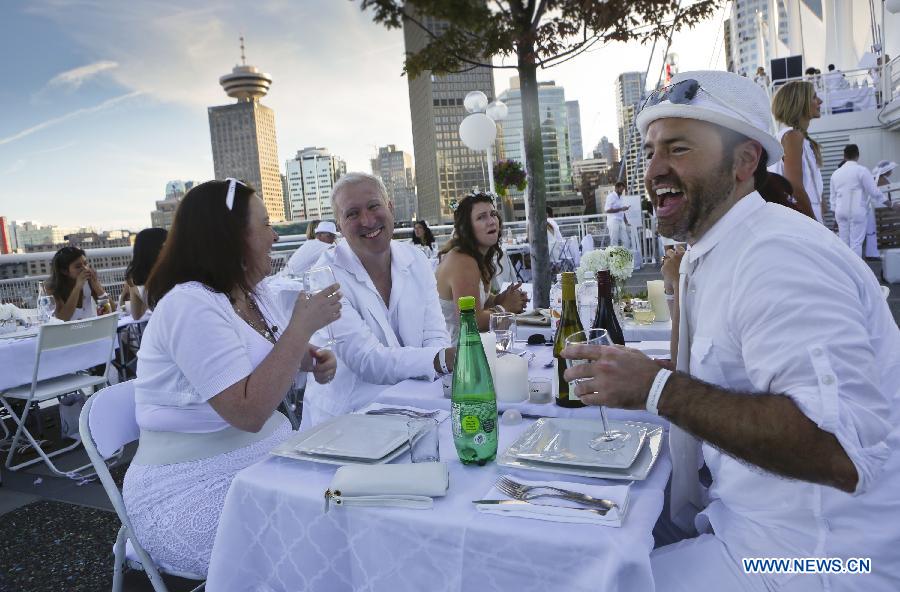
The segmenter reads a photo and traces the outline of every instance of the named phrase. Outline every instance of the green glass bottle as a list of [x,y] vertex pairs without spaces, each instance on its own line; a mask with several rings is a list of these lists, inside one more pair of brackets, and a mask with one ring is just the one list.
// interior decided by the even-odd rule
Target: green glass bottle
[[462,463],[483,465],[495,459],[498,445],[498,429],[496,396],[490,369],[482,344],[475,317],[475,297],[461,297],[458,301],[460,313],[459,333],[453,377],[451,401],[451,420],[455,447]]
[[554,369],[558,386],[554,394],[556,404],[563,407],[577,408],[585,405],[576,397],[570,397],[569,384],[563,377],[566,367],[566,361],[561,357],[561,353],[565,346],[566,338],[575,333],[583,331],[576,300],[575,287],[575,272],[562,272],[562,309],[554,343],[553,353],[554,357]]

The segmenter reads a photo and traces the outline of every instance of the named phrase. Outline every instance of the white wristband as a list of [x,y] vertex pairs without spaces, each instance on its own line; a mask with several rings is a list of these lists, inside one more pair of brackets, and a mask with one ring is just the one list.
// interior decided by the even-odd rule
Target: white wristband
[[451,373],[447,366],[446,361],[446,347],[445,349],[441,349],[438,356],[438,360],[441,371],[441,373],[445,375]]
[[658,371],[655,377],[647,397],[646,404],[646,410],[656,415],[659,415],[657,406],[664,387],[672,373],[670,370],[663,368]]

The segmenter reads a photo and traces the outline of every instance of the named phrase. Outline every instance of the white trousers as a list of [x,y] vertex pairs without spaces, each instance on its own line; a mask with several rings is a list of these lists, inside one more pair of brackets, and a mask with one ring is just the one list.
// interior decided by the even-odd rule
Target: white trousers
[[875,213],[873,208],[869,207],[867,210],[866,237],[865,242],[865,256],[877,258],[881,256],[877,246],[876,225]]
[[846,197],[839,200],[835,214],[835,218],[838,225],[839,235],[842,241],[850,247],[856,255],[862,257],[862,245],[866,235],[867,208],[861,200],[853,198]]
[[609,230],[610,240],[610,245],[615,245],[624,246],[630,250],[631,246],[630,227],[626,225],[624,221],[612,219],[608,219],[607,224]]

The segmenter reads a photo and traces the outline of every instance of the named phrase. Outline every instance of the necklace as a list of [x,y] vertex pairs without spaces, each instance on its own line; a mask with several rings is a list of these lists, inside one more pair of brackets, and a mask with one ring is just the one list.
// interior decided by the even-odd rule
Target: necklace
[[270,327],[250,294],[245,294],[246,311],[241,310],[236,300],[232,305],[244,321],[253,329],[268,341],[274,344],[276,340],[275,334],[277,330],[275,326]]

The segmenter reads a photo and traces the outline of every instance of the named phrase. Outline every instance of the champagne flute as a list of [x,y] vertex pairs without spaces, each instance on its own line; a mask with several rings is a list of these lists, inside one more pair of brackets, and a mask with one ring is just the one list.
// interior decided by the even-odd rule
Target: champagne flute
[[[631,436],[628,432],[609,428],[605,407],[601,406],[600,411],[603,431],[589,442],[590,448],[598,452],[613,452],[620,449]],[[589,329],[570,335],[566,340],[566,346],[579,344],[596,345],[614,345],[605,329]],[[571,368],[587,362],[588,360],[566,358],[567,366]],[[570,382],[570,396],[574,396],[574,385],[585,379],[581,379]]]
[[489,325],[489,330],[494,333],[496,340],[496,347],[498,355],[506,354],[513,345],[515,339],[517,324],[515,315],[511,313],[505,312],[500,313],[495,312],[490,314]]
[[[335,277],[331,268],[326,266],[309,269],[303,274],[303,284],[308,298],[318,293],[336,283]],[[322,347],[330,347],[338,343],[334,338],[333,331],[330,323],[327,327],[328,340],[324,343]]]

